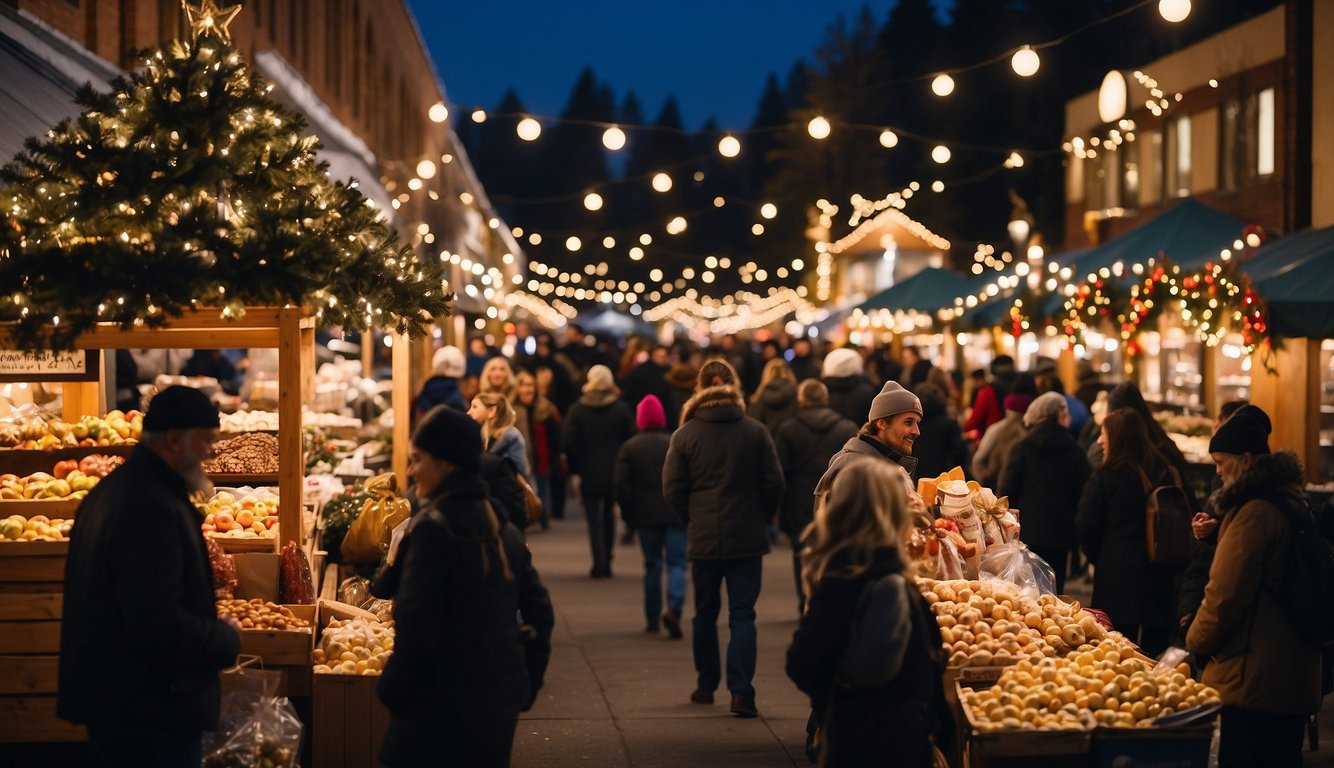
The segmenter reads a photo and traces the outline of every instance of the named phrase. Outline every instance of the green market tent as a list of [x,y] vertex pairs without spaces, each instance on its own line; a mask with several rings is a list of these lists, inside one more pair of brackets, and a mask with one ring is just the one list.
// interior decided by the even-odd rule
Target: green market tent
[[1273,333],[1282,336],[1323,339],[1334,338],[1334,226],[1318,229],[1309,229],[1281,238],[1258,249],[1241,269],[1251,278],[1254,289],[1266,303],[1268,324]]
[[1232,248],[1235,241],[1243,237],[1244,221],[1187,197],[1167,210],[1128,232],[1094,247],[1074,260],[1071,265],[1076,279],[1120,262],[1127,266],[1165,257],[1184,271],[1196,271],[1211,261],[1217,261],[1222,250]]
[[914,275],[872,296],[856,308],[862,312],[868,314],[882,310],[895,311],[914,311],[933,314],[941,309],[952,307],[955,298],[968,294],[972,289],[973,281],[955,272],[940,268],[928,267]]

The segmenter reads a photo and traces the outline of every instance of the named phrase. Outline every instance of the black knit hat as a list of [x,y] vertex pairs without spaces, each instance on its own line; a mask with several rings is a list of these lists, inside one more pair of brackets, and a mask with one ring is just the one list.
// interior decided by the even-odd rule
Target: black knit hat
[[434,457],[448,461],[466,473],[475,474],[479,472],[483,446],[480,425],[464,413],[443,405],[434,408],[423,417],[412,437],[412,444]]
[[1254,406],[1246,406],[1235,414],[1216,431],[1209,444],[1209,453],[1239,454],[1268,454],[1270,450],[1267,440],[1272,427],[1267,414]]
[[142,426],[144,431],[157,432],[177,429],[218,428],[220,424],[217,408],[200,390],[185,386],[175,385],[162,390],[150,401]]

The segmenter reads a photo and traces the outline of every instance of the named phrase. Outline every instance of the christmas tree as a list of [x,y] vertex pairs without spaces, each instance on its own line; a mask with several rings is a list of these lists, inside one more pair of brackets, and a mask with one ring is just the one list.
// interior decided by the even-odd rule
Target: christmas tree
[[373,327],[423,334],[432,316],[448,314],[451,300],[437,263],[400,244],[379,210],[350,182],[332,181],[316,156],[319,140],[304,134],[305,121],[270,98],[271,86],[249,68],[231,44],[227,26],[240,7],[221,10],[210,0],[199,7],[186,4],[194,39],[148,55],[140,73],[112,81],[110,94],[83,87],[76,99],[83,112],[51,129],[43,139],[29,138],[22,153],[0,171],[3,224],[0,246],[0,319],[13,320],[16,343],[25,349],[70,348],[77,336],[99,322],[160,327],[192,307],[220,307],[223,317],[237,317],[246,305],[307,305],[327,324],[362,330]]

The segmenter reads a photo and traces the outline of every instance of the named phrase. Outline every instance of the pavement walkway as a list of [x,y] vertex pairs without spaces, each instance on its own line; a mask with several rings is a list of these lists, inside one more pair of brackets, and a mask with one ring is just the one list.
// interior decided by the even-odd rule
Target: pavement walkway
[[[781,543],[764,561],[763,587],[757,606],[758,660],[755,686],[759,719],[739,719],[729,714],[730,695],[721,688],[712,707],[688,701],[696,683],[691,651],[689,617],[693,615],[692,594],[688,589],[682,641],[646,633],[642,594],[642,554],[638,545],[615,545],[613,580],[593,580],[587,575],[591,564],[585,525],[575,506],[575,517],[553,521],[550,530],[529,535],[535,563],[552,596],[557,619],[551,664],[538,704],[518,722],[513,763],[516,768],[583,766],[651,768],[806,766],[803,749],[809,702],[784,675],[785,653],[796,626],[797,608],[789,548]],[[719,622],[723,656],[728,635],[725,607]]]

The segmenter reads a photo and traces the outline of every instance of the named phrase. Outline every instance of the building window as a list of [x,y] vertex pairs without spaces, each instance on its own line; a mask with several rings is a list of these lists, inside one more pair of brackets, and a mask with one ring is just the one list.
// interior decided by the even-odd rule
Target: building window
[[1256,163],[1255,170],[1257,176],[1267,176],[1275,173],[1275,128],[1276,122],[1275,89],[1271,87],[1260,91],[1257,97],[1256,132]]
[[1166,174],[1165,197],[1185,197],[1190,195],[1192,164],[1191,119],[1189,115],[1183,115],[1168,124],[1167,129],[1165,168]]

